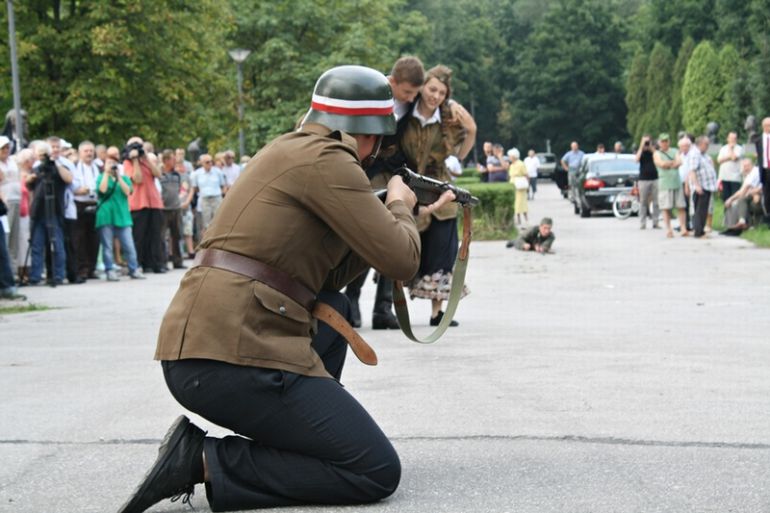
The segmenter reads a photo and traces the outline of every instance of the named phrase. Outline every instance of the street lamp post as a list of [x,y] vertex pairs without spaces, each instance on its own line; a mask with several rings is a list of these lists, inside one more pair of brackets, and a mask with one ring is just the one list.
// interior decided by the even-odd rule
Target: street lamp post
[[15,124],[16,134],[15,132],[16,142],[15,147],[17,152],[22,150],[24,129],[21,108],[19,74],[17,60],[16,43],[15,24],[13,0],[7,0],[7,5],[9,32],[9,41],[11,62],[12,76],[13,101],[16,122]]
[[245,153],[245,143],[243,125],[243,119],[244,113],[242,87],[243,77],[242,68],[242,64],[252,51],[245,49],[237,48],[229,51],[228,52],[231,58],[236,62],[237,68],[238,105],[239,138],[239,153],[241,158]]

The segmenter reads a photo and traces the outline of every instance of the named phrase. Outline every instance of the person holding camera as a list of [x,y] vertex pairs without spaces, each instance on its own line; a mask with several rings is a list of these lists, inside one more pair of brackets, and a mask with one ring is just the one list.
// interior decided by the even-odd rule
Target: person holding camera
[[93,142],[83,140],[78,147],[79,160],[75,166],[75,171],[73,179],[74,189],[74,201],[76,206],[77,216],[75,223],[74,239],[75,259],[77,263],[77,274],[80,279],[94,279],[99,247],[99,239],[96,226],[96,207],[97,203],[96,190],[96,182],[101,171],[94,161],[95,149]]
[[642,138],[636,154],[636,161],[640,164],[640,168],[638,183],[640,198],[640,229],[645,229],[647,217],[651,217],[653,229],[659,229],[658,179],[658,172],[654,160],[654,153],[655,149],[649,134],[644,134]]
[[133,223],[128,204],[128,198],[132,191],[131,179],[125,175],[121,176],[119,172],[118,161],[109,155],[105,157],[105,170],[97,177],[96,182],[98,197],[95,224],[100,236],[102,247],[102,255],[107,281],[119,281],[119,274],[114,270],[113,249],[113,242],[116,237],[119,241],[127,263],[130,277],[134,279],[144,279],[142,272],[138,267],[137,257],[131,229]]
[[54,285],[63,284],[66,271],[66,258],[63,232],[65,192],[73,180],[73,174],[67,166],[62,164],[58,158],[58,138],[51,137],[48,141],[56,140],[57,150],[55,155],[50,142],[40,142],[36,147],[38,163],[27,179],[27,187],[34,187],[34,195],[30,211],[31,227],[31,266],[29,280],[29,285],[37,285],[41,282],[47,244],[52,248],[53,276],[47,276],[48,282]]
[[155,185],[155,178],[161,178],[162,171],[149,160],[140,137],[134,136],[127,141],[125,150],[126,158],[123,165],[125,175],[131,178],[133,185],[133,191],[129,197],[129,204],[133,225],[133,237],[138,261],[145,272],[167,273],[167,266],[163,259],[162,242],[161,235],[163,220],[163,204],[160,193]]

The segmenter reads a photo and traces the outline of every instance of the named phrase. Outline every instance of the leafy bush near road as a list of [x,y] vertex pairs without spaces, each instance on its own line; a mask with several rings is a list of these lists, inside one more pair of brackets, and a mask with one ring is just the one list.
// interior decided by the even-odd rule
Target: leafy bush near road
[[[514,238],[517,233],[513,220],[515,197],[515,188],[509,183],[496,183],[490,184],[477,182],[473,183],[457,184],[467,189],[480,200],[480,205],[473,208],[473,220],[472,227],[474,240],[504,240]],[[458,229],[461,236],[462,233],[462,210],[458,220]]]

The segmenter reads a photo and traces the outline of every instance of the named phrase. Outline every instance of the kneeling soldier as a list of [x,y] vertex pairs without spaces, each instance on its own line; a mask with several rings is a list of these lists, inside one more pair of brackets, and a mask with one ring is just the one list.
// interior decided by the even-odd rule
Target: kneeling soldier
[[214,512],[303,504],[351,504],[377,501],[393,493],[400,480],[400,463],[394,448],[367,412],[339,383],[347,347],[344,339],[324,323],[316,323],[311,314],[316,300],[329,304],[349,320],[351,309],[339,289],[369,265],[390,279],[411,280],[420,261],[420,240],[412,213],[417,198],[398,176],[389,181],[385,205],[375,197],[361,164],[375,158],[382,136],[395,133],[392,92],[385,75],[357,65],[330,69],[319,78],[313,94],[311,107],[300,130],[277,138],[252,159],[225,198],[200,245],[194,267],[187,272],[163,319],[155,358],[161,362],[168,388],[181,406],[240,436],[210,437],[183,416],[172,425],[146,478],[120,512],[139,513],[168,496],[188,501],[196,483],[204,483],[209,504]]

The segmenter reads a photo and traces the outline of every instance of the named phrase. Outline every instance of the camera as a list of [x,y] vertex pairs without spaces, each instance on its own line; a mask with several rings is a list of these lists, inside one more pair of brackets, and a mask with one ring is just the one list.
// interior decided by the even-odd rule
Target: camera
[[124,149],[125,158],[127,159],[131,158],[129,156],[132,151],[135,150],[137,151],[137,157],[141,157],[145,155],[144,147],[142,143],[138,142],[134,142],[126,146]]

